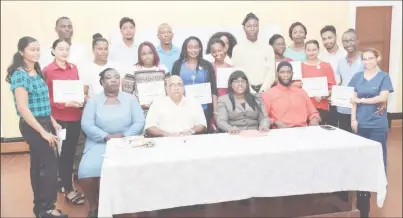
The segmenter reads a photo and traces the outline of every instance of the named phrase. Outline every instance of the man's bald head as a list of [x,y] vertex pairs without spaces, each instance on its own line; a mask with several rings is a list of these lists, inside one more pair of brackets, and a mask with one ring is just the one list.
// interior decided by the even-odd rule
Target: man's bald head
[[168,78],[167,79],[167,85],[171,83],[183,83],[183,81],[181,77],[177,75],[173,75]]
[[170,45],[172,44],[173,34],[171,26],[167,23],[161,23],[158,28],[158,32],[157,36],[160,41],[161,45]]
[[177,98],[183,96],[184,92],[184,88],[183,81],[181,77],[176,75],[172,75],[174,76],[170,76],[166,81],[166,87],[167,95],[172,98]]

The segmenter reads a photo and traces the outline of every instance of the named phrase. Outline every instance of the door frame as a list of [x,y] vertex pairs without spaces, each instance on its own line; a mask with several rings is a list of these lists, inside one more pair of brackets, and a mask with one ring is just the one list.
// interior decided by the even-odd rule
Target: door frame
[[400,55],[400,50],[402,47],[402,2],[400,1],[349,1],[350,17],[350,21],[349,23],[350,27],[355,29],[356,19],[356,7],[379,6],[392,6],[391,36],[390,43],[389,75],[390,75],[394,89],[395,91],[390,95],[388,103],[388,112],[393,113],[402,113],[402,111],[398,109],[397,104],[397,95],[396,93],[401,86],[400,86],[402,82],[399,78],[399,70],[399,65],[402,57]]

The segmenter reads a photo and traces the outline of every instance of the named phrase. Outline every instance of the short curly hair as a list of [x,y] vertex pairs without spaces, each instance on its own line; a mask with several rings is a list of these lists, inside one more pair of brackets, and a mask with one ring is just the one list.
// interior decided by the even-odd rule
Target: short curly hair
[[223,36],[227,37],[229,42],[229,47],[227,53],[227,54],[231,59],[232,57],[232,53],[233,49],[237,43],[235,36],[228,32],[218,32],[214,34],[213,34],[208,41],[206,49],[206,54],[210,54],[211,52],[211,44],[213,39],[220,38]]
[[289,29],[289,36],[291,40],[293,40],[292,38],[292,34],[293,30],[296,26],[300,26],[304,29],[305,35],[306,37],[307,33],[307,28],[300,22],[295,22],[292,24],[291,25]]

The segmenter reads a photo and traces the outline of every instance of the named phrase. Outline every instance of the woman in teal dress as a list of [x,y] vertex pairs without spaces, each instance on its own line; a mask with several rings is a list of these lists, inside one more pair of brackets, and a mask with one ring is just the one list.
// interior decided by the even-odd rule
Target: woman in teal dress
[[80,163],[78,173],[79,183],[83,190],[89,204],[90,211],[88,217],[97,217],[99,184],[100,174],[107,142],[110,138],[119,138],[138,135],[142,133],[145,121],[144,113],[137,99],[127,93],[119,91],[120,83],[120,74],[115,70],[111,68],[107,68],[100,73],[100,82],[105,91],[89,99],[84,109],[81,124],[83,131],[87,135],[83,156]]
[[307,29],[306,28],[303,24],[299,22],[295,22],[290,26],[289,31],[289,35],[290,39],[294,42],[288,47],[287,47],[283,55],[286,57],[291,59],[295,61],[299,61],[303,62],[307,60],[307,57],[305,51],[305,41],[307,33]]

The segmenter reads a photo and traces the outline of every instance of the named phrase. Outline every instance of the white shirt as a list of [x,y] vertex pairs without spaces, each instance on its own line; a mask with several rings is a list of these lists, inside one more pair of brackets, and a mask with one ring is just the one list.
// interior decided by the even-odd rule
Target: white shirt
[[131,70],[132,66],[136,64],[138,61],[138,46],[134,43],[129,47],[121,40],[116,43],[110,45],[108,60],[114,62],[119,63],[124,71],[125,74],[130,72],[126,71]]
[[152,127],[157,127],[163,131],[172,133],[177,132],[187,131],[197,125],[202,125],[206,127],[207,125],[206,119],[201,105],[196,99],[183,96],[182,101],[178,105],[173,102],[169,96],[168,96],[155,99],[151,105],[147,115],[146,120],[145,129]]
[[339,63],[340,59],[345,58],[347,55],[347,51],[340,47],[339,47],[336,53],[333,54],[328,52],[327,49],[323,49],[319,55],[319,59],[320,59],[323,61],[328,62],[331,66],[335,75],[336,83],[339,84],[340,84],[341,81],[340,77],[337,73],[338,61]]
[[157,67],[157,66],[150,67],[150,68],[142,66],[134,65],[132,68],[132,72],[141,71],[151,70],[155,70],[157,71],[162,70],[166,72],[164,73],[168,73],[169,71],[167,67],[165,65],[161,64]]
[[270,87],[275,80],[275,57],[273,48],[266,42],[259,40],[252,42],[248,40],[245,40],[234,47],[232,56],[233,66],[237,68],[241,68],[244,72],[248,78],[250,85],[262,85],[260,91],[264,91]]
[[[214,57],[210,54],[203,56],[204,59],[212,63],[215,61]],[[233,65],[233,62],[231,58],[227,55],[225,58],[224,62],[230,65]]]
[[113,68],[119,72],[122,80],[126,74],[121,73],[121,68],[119,64],[115,62],[108,61],[106,65],[101,66],[96,64],[93,61],[86,64],[83,64],[79,73],[80,80],[84,82],[82,83],[89,86],[88,95],[90,97],[92,97],[100,93],[104,90],[101,84],[100,83],[100,78],[99,73],[106,69],[107,68]]
[[[92,57],[87,47],[81,44],[72,43],[69,53],[68,62],[76,65],[79,71],[82,64],[91,61],[91,57]],[[41,53],[39,63],[42,69],[47,66],[51,63],[53,62],[55,57],[51,55],[52,45],[49,45],[49,46],[41,48]]]

